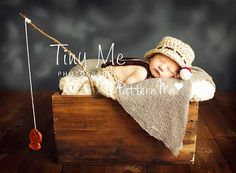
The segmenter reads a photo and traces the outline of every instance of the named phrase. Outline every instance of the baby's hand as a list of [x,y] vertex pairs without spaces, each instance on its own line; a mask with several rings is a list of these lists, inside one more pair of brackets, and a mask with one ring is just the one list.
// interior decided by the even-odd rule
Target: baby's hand
[[178,73],[177,73],[170,78],[180,78],[180,74]]

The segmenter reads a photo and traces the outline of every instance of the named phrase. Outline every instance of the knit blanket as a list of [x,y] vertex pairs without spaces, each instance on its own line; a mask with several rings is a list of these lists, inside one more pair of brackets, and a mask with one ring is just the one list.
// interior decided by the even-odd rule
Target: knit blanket
[[177,79],[161,78],[152,78],[132,84],[126,85],[118,84],[117,95],[117,99],[118,101],[126,111],[126,112],[130,114],[139,125],[152,136],[159,140],[163,142],[166,147],[170,149],[172,153],[176,156],[178,155],[180,150],[183,146],[182,142],[185,135],[186,126],[188,117],[189,102],[190,98],[191,86],[191,82]]
[[[178,155],[180,150],[183,146],[182,142],[185,135],[186,127],[188,116],[189,101],[204,101],[213,98],[215,91],[215,85],[210,75],[199,67],[192,67],[193,74],[190,81],[184,81],[179,79],[161,78],[152,78],[133,84],[125,85],[125,86],[119,83],[115,84],[111,82],[103,76],[96,76],[92,78],[100,94],[118,101],[126,111],[126,112],[130,114],[139,125],[152,136],[163,142],[166,147],[170,149],[172,153],[176,156]],[[90,95],[91,93],[88,80],[83,76],[76,77],[72,75],[68,75],[60,80],[60,85],[59,85],[63,95]],[[77,72],[77,66],[71,70],[71,72]]]

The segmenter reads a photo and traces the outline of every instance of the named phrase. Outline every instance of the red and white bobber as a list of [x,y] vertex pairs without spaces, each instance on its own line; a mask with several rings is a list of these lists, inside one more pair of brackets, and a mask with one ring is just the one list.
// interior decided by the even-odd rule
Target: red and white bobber
[[181,79],[187,81],[185,80],[189,80],[191,78],[192,74],[191,68],[187,67],[183,67],[180,71],[180,77]]

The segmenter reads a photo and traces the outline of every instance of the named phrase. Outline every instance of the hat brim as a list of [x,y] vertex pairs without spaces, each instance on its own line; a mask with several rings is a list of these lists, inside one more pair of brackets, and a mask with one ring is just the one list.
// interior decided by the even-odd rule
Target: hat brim
[[145,53],[144,58],[147,60],[154,56],[155,55],[159,53],[163,54],[170,58],[177,63],[180,67],[190,66],[192,66],[188,64],[188,65],[182,62],[180,59],[179,55],[175,52],[171,50],[167,49],[155,49],[157,48],[153,49]]
[[153,49],[145,53],[144,58],[147,60],[152,57],[156,54],[159,53],[157,49]]

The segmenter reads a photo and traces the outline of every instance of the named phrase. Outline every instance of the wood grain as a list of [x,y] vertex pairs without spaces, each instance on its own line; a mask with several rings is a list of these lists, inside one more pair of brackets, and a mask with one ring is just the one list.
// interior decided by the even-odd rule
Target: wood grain
[[[199,116],[197,126],[197,138],[195,158],[194,164],[184,165],[171,165],[161,162],[154,162],[146,164],[141,164],[138,162],[132,163],[119,163],[113,162],[107,165],[93,163],[93,165],[87,163],[85,164],[81,163],[76,165],[58,164],[55,160],[55,150],[53,125],[51,107],[51,93],[46,92],[35,94],[37,115],[38,115],[38,128],[43,132],[43,146],[41,152],[31,152],[28,148],[28,133],[33,124],[31,114],[30,100],[29,93],[16,91],[0,91],[0,138],[0,173],[23,172],[34,172],[71,173],[75,172],[86,173],[111,173],[115,172],[126,173],[148,172],[155,173],[173,172],[192,173],[231,173],[236,172],[235,162],[236,158],[235,148],[236,142],[234,133],[235,125],[235,112],[236,92],[217,92],[215,99],[205,102],[201,102],[199,108]],[[99,121],[102,119],[97,116],[86,117],[91,124],[87,122],[79,128],[90,127],[91,134],[93,132],[94,124],[92,121]]]
[[[30,151],[28,147],[29,141],[29,137],[28,137],[30,129],[33,128],[33,124],[31,104],[29,93],[27,94],[20,94],[17,96],[12,95],[13,97],[9,96],[5,98],[5,103],[13,103],[18,105],[7,111],[3,111],[7,113],[1,116],[7,116],[11,115],[10,117],[6,118],[2,121],[0,125],[2,133],[2,139],[0,142],[0,150],[1,148],[0,157],[0,172],[15,172],[18,168],[24,162],[28,155]],[[39,92],[35,94],[35,103],[36,115],[38,115],[38,112],[43,104],[41,103],[45,101],[45,99],[50,94],[46,93]],[[11,100],[15,100],[16,98],[17,102],[11,102]],[[40,126],[37,127],[40,129]]]
[[163,162],[171,164],[186,163],[190,163],[194,156],[196,139],[196,134],[198,115],[198,103],[190,103],[189,110],[189,117],[186,130],[186,135],[183,142],[184,146],[178,157],[173,156],[169,150],[159,141],[152,137],[139,126],[130,115],[126,113],[118,102],[104,97],[78,96],[63,96],[55,93],[52,98],[55,137],[58,155],[58,161],[62,163],[82,163],[91,164],[96,163],[109,164],[123,162],[134,163],[158,163]]

